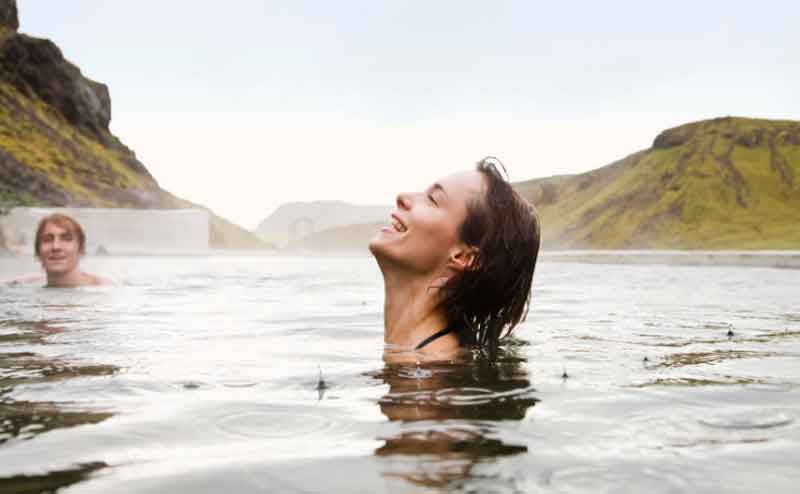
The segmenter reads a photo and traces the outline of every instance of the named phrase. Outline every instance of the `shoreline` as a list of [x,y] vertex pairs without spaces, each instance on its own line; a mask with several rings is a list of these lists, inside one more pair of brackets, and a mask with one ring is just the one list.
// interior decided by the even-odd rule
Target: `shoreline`
[[800,269],[800,250],[754,250],[750,251],[744,250],[719,251],[705,250],[588,250],[562,251],[553,251],[541,250],[539,258],[542,262],[564,262],[598,264],[654,265],[703,266],[758,267],[789,269]]
[[[540,250],[538,262],[584,263],[589,264],[701,266],[755,267],[790,269],[800,269],[800,250],[624,250]],[[116,252],[105,255],[89,254],[85,257],[95,259],[122,257],[269,257],[356,257],[369,256],[369,252],[349,250],[323,252],[286,250],[264,250],[210,249],[206,251],[182,252],[178,251],[166,252]],[[0,249],[0,259],[11,259],[27,257],[33,258],[33,254],[21,253]]]

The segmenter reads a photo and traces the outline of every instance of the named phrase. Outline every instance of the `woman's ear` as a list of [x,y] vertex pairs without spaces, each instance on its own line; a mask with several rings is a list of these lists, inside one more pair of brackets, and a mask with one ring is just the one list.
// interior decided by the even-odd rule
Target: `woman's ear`
[[477,257],[479,250],[477,247],[462,245],[457,248],[452,252],[448,261],[448,267],[458,271],[465,271],[475,269],[477,266]]

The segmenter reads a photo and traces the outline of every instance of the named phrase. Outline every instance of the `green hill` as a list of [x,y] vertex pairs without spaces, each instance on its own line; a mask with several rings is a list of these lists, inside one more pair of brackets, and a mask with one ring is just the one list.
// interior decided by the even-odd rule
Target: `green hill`
[[[0,213],[14,206],[124,207],[158,209],[198,207],[163,190],[131,150],[110,132],[111,102],[107,86],[84,77],[79,69],[64,58],[59,48],[53,42],[18,33],[16,0],[0,0]],[[211,246],[219,248],[259,248],[265,246],[255,235],[211,213]]]
[[682,125],[665,131],[656,137],[651,148],[633,154],[612,164],[583,174],[551,177],[518,183],[516,188],[537,206],[542,218],[544,247],[555,248],[766,249],[800,249],[800,122],[726,117]]

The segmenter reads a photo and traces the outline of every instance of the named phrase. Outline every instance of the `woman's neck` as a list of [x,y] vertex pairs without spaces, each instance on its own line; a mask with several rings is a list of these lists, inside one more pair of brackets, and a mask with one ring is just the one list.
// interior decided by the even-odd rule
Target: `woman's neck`
[[447,326],[446,316],[440,302],[438,289],[431,287],[435,284],[430,280],[409,275],[384,273],[385,294],[384,311],[384,339],[385,343],[409,348],[413,348],[426,338]]

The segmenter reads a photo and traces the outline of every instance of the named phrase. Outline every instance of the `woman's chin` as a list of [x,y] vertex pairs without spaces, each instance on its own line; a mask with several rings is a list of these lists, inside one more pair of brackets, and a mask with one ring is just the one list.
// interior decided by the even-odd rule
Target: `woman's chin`
[[372,238],[369,243],[369,249],[374,256],[379,257],[384,257],[389,255],[389,250],[393,244],[394,244],[401,238],[402,234],[389,227],[382,227]]
[[373,256],[379,256],[383,253],[386,244],[386,240],[383,235],[381,231],[378,231],[373,237],[370,241],[368,247]]

